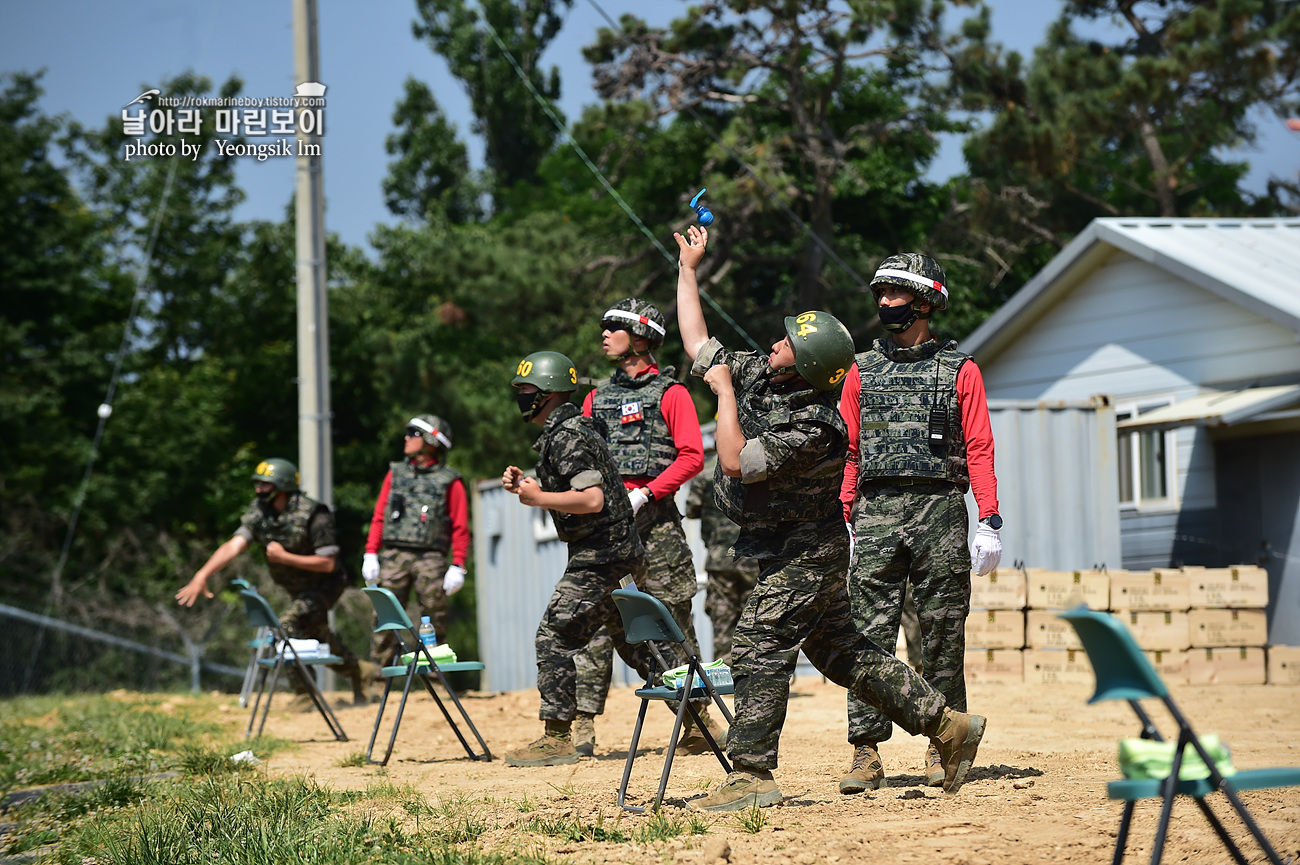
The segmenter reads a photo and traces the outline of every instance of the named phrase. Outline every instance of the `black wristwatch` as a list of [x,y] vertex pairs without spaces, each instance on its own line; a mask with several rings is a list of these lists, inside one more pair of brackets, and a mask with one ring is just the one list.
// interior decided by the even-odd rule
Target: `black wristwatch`
[[999,514],[995,513],[980,520],[980,522],[987,525],[995,531],[1000,531],[1003,526],[1003,521]]

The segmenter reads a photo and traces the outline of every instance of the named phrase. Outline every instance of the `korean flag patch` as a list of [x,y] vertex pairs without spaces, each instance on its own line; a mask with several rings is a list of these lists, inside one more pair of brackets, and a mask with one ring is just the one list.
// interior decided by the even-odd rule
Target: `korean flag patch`
[[639,401],[621,404],[621,423],[624,424],[642,420],[643,416],[642,410]]

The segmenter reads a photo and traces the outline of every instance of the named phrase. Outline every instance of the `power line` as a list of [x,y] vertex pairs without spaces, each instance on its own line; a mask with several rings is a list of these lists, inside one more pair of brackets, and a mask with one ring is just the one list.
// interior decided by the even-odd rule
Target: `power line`
[[[46,602],[45,615],[51,613],[61,582],[61,576],[67,561],[107,421],[112,412],[112,404],[140,305],[143,298],[161,224],[179,160],[173,158],[167,175],[139,276],[104,400],[97,410],[98,423],[81,483],[74,501],[74,505],[58,561],[53,573],[50,592]],[[24,690],[29,686],[35,658],[39,653],[45,630],[43,623],[36,637],[34,652],[25,677]]]
[[[587,167],[624,212],[659,251],[670,265],[676,266],[677,260],[666,248],[654,233],[648,228],[635,211],[614,188],[605,175],[593,162],[578,143],[565,123],[555,114],[548,101],[538,92],[525,72],[516,60],[488,18],[486,10],[481,7],[482,11],[481,17],[489,34],[534,99]],[[763,351],[755,339],[701,288],[699,294],[727,323],[757,351]]]
[[[814,242],[860,286],[866,284],[862,277],[849,265],[781,199],[773,188],[761,178],[742,156],[729,145],[706,123],[693,106],[688,104],[684,108],[685,112],[707,133],[712,140],[728,152],[766,193],[773,203],[777,205],[791,221],[795,223],[808,238]],[[596,0],[588,0],[591,6],[621,35],[625,35],[625,31],[618,25]]]

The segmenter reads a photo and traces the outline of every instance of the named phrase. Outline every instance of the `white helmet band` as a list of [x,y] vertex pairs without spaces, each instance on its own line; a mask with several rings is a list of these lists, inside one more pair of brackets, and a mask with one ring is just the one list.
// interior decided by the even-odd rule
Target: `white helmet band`
[[656,332],[661,336],[666,336],[666,329],[649,318],[629,311],[618,309],[609,309],[603,316],[602,320],[615,319],[621,319],[640,323],[647,326]]
[[416,428],[434,436],[445,449],[451,449],[451,442],[444,434],[425,421],[419,418],[413,418],[408,422],[408,426]]
[[889,268],[878,269],[873,278],[873,285],[875,280],[884,277],[899,278],[920,285],[925,286],[940,293],[946,300],[949,296],[946,288],[942,283],[908,271]]

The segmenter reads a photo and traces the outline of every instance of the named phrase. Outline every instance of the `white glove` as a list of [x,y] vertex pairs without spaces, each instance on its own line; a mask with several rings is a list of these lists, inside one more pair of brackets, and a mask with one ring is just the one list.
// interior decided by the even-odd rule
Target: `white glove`
[[465,580],[465,571],[462,566],[454,565],[450,565],[447,570],[444,577],[444,591],[449,596],[455,593],[463,587]]
[[972,568],[978,576],[983,576],[993,571],[1000,562],[1002,554],[1002,546],[999,533],[987,524],[980,521],[975,535],[972,553]]
[[362,575],[367,585],[373,586],[378,582],[380,571],[380,567],[378,555],[374,553],[366,553],[363,558]]
[[644,488],[636,488],[628,492],[628,497],[632,507],[634,515],[651,499],[648,493]]
[[852,523],[848,521],[845,522],[849,537],[849,549],[850,559],[851,561],[855,548],[856,541],[853,529]]

